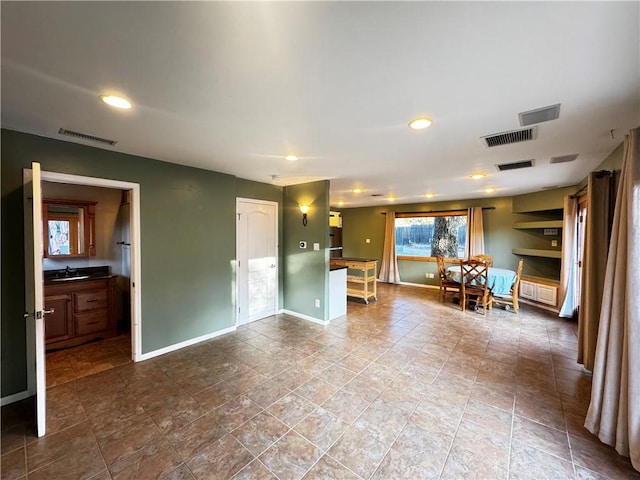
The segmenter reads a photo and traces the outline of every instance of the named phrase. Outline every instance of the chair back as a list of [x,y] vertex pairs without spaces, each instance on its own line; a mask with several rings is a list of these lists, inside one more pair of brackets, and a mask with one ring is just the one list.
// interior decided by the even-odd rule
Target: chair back
[[523,259],[520,259],[518,265],[516,273],[516,277],[514,283],[512,287],[512,294],[517,300],[519,293],[519,288],[520,280],[522,275],[523,267],[523,263],[524,263]]
[[437,262],[437,266],[440,280],[443,281],[443,280],[447,280],[446,274],[446,270],[444,258],[442,255],[437,255],[436,258]]
[[480,255],[475,255],[470,257],[470,260],[475,260],[480,261],[486,263],[488,267],[492,267],[493,265],[493,257],[488,255],[484,255],[482,254]]
[[482,261],[474,260],[468,260],[461,263],[461,283],[466,290],[480,291],[484,292],[488,290],[488,264]]

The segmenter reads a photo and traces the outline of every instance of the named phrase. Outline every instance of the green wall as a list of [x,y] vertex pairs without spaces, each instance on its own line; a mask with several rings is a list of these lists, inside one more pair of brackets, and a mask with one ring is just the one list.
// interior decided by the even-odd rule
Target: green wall
[[[494,265],[515,270],[520,257],[511,253],[513,247],[539,248],[549,248],[547,245],[552,238],[558,239],[561,244],[561,237],[530,238],[531,232],[513,229],[514,222],[535,220],[528,214],[513,213],[513,205],[516,201],[523,205],[528,204],[528,194],[516,197],[502,197],[427,203],[396,205],[392,208],[398,212],[421,212],[466,209],[470,207],[494,207],[483,211],[483,223],[485,235],[485,253],[494,257]],[[348,257],[371,258],[381,262],[384,239],[385,212],[392,209],[386,207],[342,208],[343,226],[343,256]],[[413,261],[398,260],[398,265],[402,282],[438,286],[437,267],[435,262]],[[539,259],[525,258],[525,275],[548,278],[555,278],[559,277],[560,261],[556,259]],[[553,190],[533,193],[530,204],[545,208],[562,209],[564,195],[575,192],[573,188]],[[434,278],[426,279],[426,273],[434,273]],[[370,239],[370,243],[366,243],[366,238]]]
[[31,162],[39,162],[44,171],[96,177],[139,183],[141,194],[142,353],[147,353],[176,343],[206,335],[235,325],[235,301],[233,263],[235,259],[235,196],[278,201],[282,205],[282,188],[238,179],[228,175],[21,133],[3,129],[1,134],[2,252],[2,305],[1,309],[2,349],[2,397],[26,390],[26,341],[23,315],[25,298],[22,169],[30,168]]
[[[328,320],[328,307],[329,209],[329,181],[322,181],[284,187],[284,226],[283,249],[286,260],[284,275],[284,308],[321,320]],[[303,226],[301,213],[298,206],[302,204],[310,205],[307,226]],[[307,242],[307,249],[302,249],[298,244],[302,241]],[[313,243],[319,243],[320,250],[314,252]],[[320,302],[320,308],[315,307],[317,298]]]

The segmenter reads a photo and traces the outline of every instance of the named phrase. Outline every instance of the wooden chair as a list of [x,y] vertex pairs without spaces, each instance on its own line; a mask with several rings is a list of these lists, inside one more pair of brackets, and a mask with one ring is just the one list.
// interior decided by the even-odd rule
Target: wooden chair
[[470,260],[476,260],[481,261],[487,264],[488,268],[493,266],[493,257],[491,256],[485,255],[481,254],[483,255],[475,255],[470,257]]
[[[440,295],[440,301],[444,301],[445,297],[448,293],[459,293],[461,287],[460,283],[451,280],[447,277],[445,264],[443,256],[439,255],[436,257],[439,277]],[[451,291],[447,293],[447,289],[454,289]]]
[[468,301],[474,301],[475,305],[475,310],[478,310],[480,303],[483,308],[483,314],[486,314],[487,308],[492,309],[491,295],[488,286],[488,266],[485,262],[474,260],[469,260],[461,262],[461,293],[462,297],[461,301],[462,309],[464,312]]
[[518,314],[519,307],[518,303],[519,287],[521,277],[523,269],[523,259],[520,259],[517,269],[516,273],[516,277],[508,296],[497,295],[493,295],[491,301],[497,304],[504,305],[506,310],[513,308],[514,312]]

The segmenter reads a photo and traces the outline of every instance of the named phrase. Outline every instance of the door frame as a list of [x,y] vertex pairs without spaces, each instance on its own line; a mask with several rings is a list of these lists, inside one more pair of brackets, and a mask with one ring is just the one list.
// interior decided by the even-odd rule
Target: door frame
[[[275,201],[264,200],[242,197],[236,197],[236,215],[237,219],[236,224],[236,278],[235,287],[236,309],[236,327],[240,326],[239,322],[240,318],[238,314],[240,295],[240,285],[237,264],[239,260],[240,240],[241,236],[240,234],[239,207],[240,203],[251,203],[272,206],[275,208],[274,222],[273,226],[274,230],[276,266],[277,271],[275,289],[275,303],[274,314],[278,313],[279,310],[280,282],[279,231],[278,221],[279,209],[279,203]],[[251,322],[245,322],[244,324]]]
[[[141,296],[142,289],[141,276],[140,216],[140,185],[136,183],[93,177],[82,176],[46,171],[41,171],[41,181],[127,190],[131,191],[131,197],[130,206],[131,210],[130,221],[131,247],[131,274],[130,279],[131,301],[131,330],[132,336],[131,340],[132,360],[136,362],[142,361],[142,329]],[[33,369],[27,369],[27,387],[28,397],[35,394],[38,380],[42,381],[39,377],[43,376],[45,372],[37,372]],[[27,348],[27,360],[30,365],[37,353],[31,348]]]

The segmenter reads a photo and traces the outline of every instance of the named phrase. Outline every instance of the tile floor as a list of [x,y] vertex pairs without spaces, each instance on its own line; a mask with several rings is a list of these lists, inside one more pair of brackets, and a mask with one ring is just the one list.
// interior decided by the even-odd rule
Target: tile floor
[[[76,378],[60,374],[48,390],[48,435],[38,440],[32,433],[29,400],[2,408],[2,479],[247,479],[536,479],[640,479],[630,462],[599,442],[581,426],[589,401],[590,379],[575,362],[576,325],[526,305],[518,315],[496,308],[486,316],[471,312],[462,313],[453,303],[438,303],[436,290],[381,284],[378,301],[366,305],[349,301],[348,315],[325,327],[283,314],[256,322],[222,337],[138,364],[105,362],[94,357],[94,373]],[[48,371],[72,367],[59,358]]]

